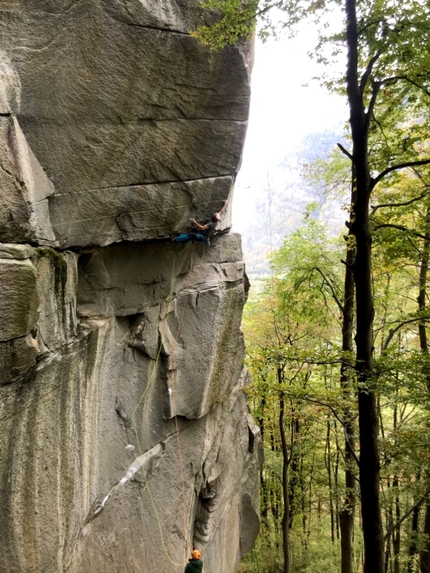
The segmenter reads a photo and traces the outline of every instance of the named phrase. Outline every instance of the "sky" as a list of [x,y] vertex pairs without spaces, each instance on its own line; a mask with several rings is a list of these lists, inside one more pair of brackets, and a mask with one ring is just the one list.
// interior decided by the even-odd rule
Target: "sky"
[[236,182],[233,205],[233,231],[244,233],[260,191],[267,182],[268,175],[276,179],[276,167],[281,158],[293,152],[307,134],[321,131],[346,123],[347,111],[344,98],[329,93],[311,79],[321,71],[315,61],[311,60],[307,53],[316,43],[316,31],[308,26],[303,28],[294,39],[282,38],[278,40],[270,39],[264,44],[256,39],[254,68],[252,74],[250,115],[241,168]]

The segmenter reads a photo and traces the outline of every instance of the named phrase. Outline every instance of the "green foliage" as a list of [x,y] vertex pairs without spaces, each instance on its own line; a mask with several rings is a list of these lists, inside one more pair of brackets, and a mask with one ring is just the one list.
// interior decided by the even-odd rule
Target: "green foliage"
[[[363,144],[367,151],[361,175],[369,169],[372,180],[359,193],[372,193],[371,232],[373,237],[374,369],[366,373],[366,386],[376,398],[380,423],[381,481],[381,508],[387,536],[388,569],[402,573],[413,570],[408,562],[415,538],[419,547],[430,550],[422,510],[412,534],[412,506],[430,502],[430,451],[427,438],[430,425],[430,364],[426,331],[429,323],[427,276],[430,246],[430,175],[427,167],[416,163],[429,158],[430,30],[427,1],[413,0],[401,3],[390,0],[357,0],[358,33],[347,47],[345,20],[334,17],[342,3],[336,0],[311,2],[242,2],[235,0],[218,0],[207,5],[219,13],[214,27],[201,29],[195,34],[213,49],[252,35],[256,18],[260,18],[263,35],[277,28],[268,16],[274,6],[282,25],[292,34],[296,23],[305,18],[319,29],[319,42],[313,56],[327,67],[319,78],[330,90],[346,94],[345,74],[333,75],[330,64],[357,48],[357,75],[350,65],[349,87],[359,86],[359,95],[354,104],[349,96],[351,111],[367,119]],[[290,518],[288,532],[292,555],[292,571],[307,573],[324,570],[339,570],[338,522],[336,518],[349,504],[344,472],[349,469],[358,481],[358,466],[345,458],[344,426],[356,422],[356,382],[353,353],[341,353],[344,269],[340,261],[346,245],[344,239],[331,240],[309,207],[302,227],[285,239],[280,249],[271,256],[272,277],[266,281],[266,290],[247,306],[244,330],[248,342],[247,363],[254,377],[248,395],[262,432],[266,461],[262,476],[261,500],[263,531],[251,561],[246,562],[244,571],[272,572],[280,570],[282,516],[289,500]],[[358,156],[352,157],[346,134],[341,150],[316,163],[310,160],[304,171],[312,185],[320,181],[328,196],[352,190],[352,161],[358,166]],[[361,569],[361,533],[355,532],[355,570]],[[349,388],[339,383],[346,367]],[[349,247],[360,249],[360,243],[347,238]],[[280,442],[280,432],[285,433],[288,446]],[[284,499],[282,485],[287,485],[288,495]],[[347,218],[355,211],[349,205]],[[282,484],[284,474],[288,483]]]
[[328,198],[332,201],[337,200],[344,202],[349,198],[350,192],[351,164],[349,159],[347,159],[337,146],[331,146],[329,154],[325,155],[321,154],[315,159],[304,163],[303,170],[303,175],[308,182],[319,189],[320,194],[326,198]]
[[256,21],[255,17],[258,5],[258,0],[205,0],[202,4],[203,7],[214,12],[217,17],[215,22],[209,26],[199,26],[191,35],[195,36],[204,44],[215,50],[225,47],[227,45],[233,45],[242,39],[249,39],[252,35],[254,31]]
[[[253,374],[253,381],[248,391],[254,414],[262,430],[265,453],[262,499],[263,530],[254,554],[245,563],[243,571],[256,571],[256,556],[260,562],[259,572],[277,571],[282,560],[279,544],[283,506],[281,490],[283,456],[279,440],[279,419],[280,397],[284,399],[286,412],[284,429],[288,436],[289,478],[291,509],[291,530],[292,571],[312,572],[323,566],[338,568],[340,559],[337,542],[330,539],[330,518],[326,512],[330,503],[341,505],[344,494],[343,478],[339,474],[342,461],[327,452],[327,431],[331,436],[331,448],[335,450],[336,435],[342,436],[342,420],[347,398],[338,385],[339,364],[347,357],[340,351],[339,328],[342,270],[340,260],[340,242],[328,237],[324,225],[312,218],[313,205],[309,205],[303,226],[284,240],[284,244],[272,257],[273,277],[266,280],[266,290],[248,303],[245,314],[244,331],[248,343],[247,364]],[[330,475],[337,473],[337,483],[330,489],[327,484],[327,463],[330,468]],[[352,396],[349,405],[351,411],[355,411],[355,401]],[[357,544],[362,539],[357,531]]]
[[[354,357],[341,352],[340,337],[343,271],[341,262],[344,240],[330,237],[321,223],[313,218],[313,205],[309,205],[302,226],[288,237],[271,258],[273,276],[266,280],[266,289],[254,296],[246,306],[244,329],[247,341],[247,364],[254,380],[248,391],[254,415],[262,428],[266,460],[263,474],[262,507],[262,532],[254,551],[242,565],[241,571],[265,573],[278,571],[282,560],[280,546],[280,522],[283,506],[279,491],[282,475],[282,461],[278,424],[280,391],[286,400],[287,411],[285,429],[289,435],[290,455],[300,461],[290,473],[290,484],[293,491],[299,483],[300,494],[295,493],[290,539],[293,571],[339,570],[339,539],[331,540],[330,503],[336,513],[342,508],[346,492],[343,475],[344,465],[341,450],[345,407],[356,416],[353,370],[349,397],[338,388],[341,362],[353,363]],[[419,177],[413,172],[405,172],[397,177],[395,187],[378,188],[372,220],[374,236],[375,344],[375,374],[372,387],[378,394],[381,429],[381,482],[382,510],[387,529],[393,524],[395,507],[401,516],[425,493],[429,482],[422,476],[430,467],[430,449],[427,437],[430,429],[430,411],[429,390],[430,356],[420,349],[417,333],[420,320],[430,322],[430,313],[418,310],[416,301],[419,269],[422,257],[425,233],[429,227],[426,218],[428,200],[425,167]],[[400,553],[401,573],[407,571],[411,521],[410,517],[402,524]],[[357,519],[355,533],[356,571],[360,570],[362,539]],[[421,521],[420,529],[415,536],[418,544],[424,544]],[[327,429],[330,428],[331,454],[327,453]],[[332,477],[330,486],[328,466]]]
[[[311,18],[315,24],[319,24],[322,16],[327,10],[325,0],[308,1],[304,0],[202,0],[202,6],[208,10],[214,18],[214,22],[208,25],[198,27],[196,31],[190,32],[203,43],[214,50],[223,48],[229,44],[235,45],[239,40],[250,38],[254,32],[258,21],[260,37],[264,39],[270,35],[275,35],[281,30],[294,35],[294,26],[305,17]],[[274,12],[279,18],[271,18]]]

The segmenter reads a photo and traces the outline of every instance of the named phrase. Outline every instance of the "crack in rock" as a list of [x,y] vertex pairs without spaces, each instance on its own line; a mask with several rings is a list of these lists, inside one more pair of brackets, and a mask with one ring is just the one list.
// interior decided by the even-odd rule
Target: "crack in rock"
[[145,30],[151,30],[164,33],[166,32],[169,33],[184,36],[191,38],[191,36],[188,32],[184,32],[180,30],[176,30],[168,28],[162,27],[158,27],[154,25],[148,25],[142,24],[135,22],[129,22],[124,18],[122,18],[114,14],[107,12],[108,16],[113,20],[130,27],[135,28],[139,28]]

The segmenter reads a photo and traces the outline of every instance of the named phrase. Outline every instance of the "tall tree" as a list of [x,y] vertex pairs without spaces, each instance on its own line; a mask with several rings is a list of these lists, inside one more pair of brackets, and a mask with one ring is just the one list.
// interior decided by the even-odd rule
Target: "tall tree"
[[[380,500],[380,458],[378,446],[378,414],[373,360],[374,342],[373,336],[374,304],[372,288],[372,239],[369,216],[371,194],[377,184],[401,169],[429,164],[430,159],[420,157],[421,150],[415,139],[404,137],[393,146],[387,144],[381,118],[390,120],[389,105],[401,108],[407,101],[412,105],[422,102],[430,93],[429,57],[427,48],[430,32],[425,3],[413,0],[398,6],[387,0],[345,0],[343,5],[346,25],[344,39],[347,58],[346,72],[343,85],[348,100],[350,119],[351,152],[341,147],[352,163],[352,187],[356,197],[352,208],[353,216],[349,228],[355,240],[355,258],[349,265],[354,277],[355,289],[356,327],[355,341],[356,353],[355,365],[358,381],[361,510],[364,541],[364,573],[384,573],[384,540]],[[265,16],[270,7],[275,6],[287,14],[287,25],[304,16],[305,12],[315,14],[337,4],[320,2],[312,3],[281,1],[272,4],[265,0],[259,3],[236,0],[209,0],[208,5],[233,12],[240,21],[232,24],[235,32],[234,40],[252,30],[254,17],[260,14]],[[228,41],[228,18],[219,20],[222,30],[221,44]],[[401,131],[401,125],[391,125],[393,130]],[[370,142],[375,144],[371,153],[368,146]],[[377,106],[382,110],[378,119]],[[200,35],[205,40],[205,30]]]
[[[356,240],[356,248],[355,259],[351,266],[355,282],[357,320],[356,325],[356,367],[358,378],[359,433],[360,449],[360,485],[364,543],[364,573],[384,573],[384,550],[382,522],[379,497],[380,463],[378,445],[378,417],[375,392],[372,381],[373,371],[373,319],[374,313],[371,277],[371,238],[369,224],[369,205],[371,186],[368,152],[368,133],[372,111],[370,107],[366,113],[363,98],[366,81],[365,76],[360,80],[358,70],[359,61],[358,46],[359,34],[355,0],[346,0],[345,9],[347,24],[347,48],[348,52],[346,80],[346,84],[350,115],[353,171],[354,177],[352,184],[356,191],[355,202],[353,208],[354,217],[350,229]],[[377,91],[371,102],[373,106],[376,99]],[[368,78],[372,69],[369,61]]]

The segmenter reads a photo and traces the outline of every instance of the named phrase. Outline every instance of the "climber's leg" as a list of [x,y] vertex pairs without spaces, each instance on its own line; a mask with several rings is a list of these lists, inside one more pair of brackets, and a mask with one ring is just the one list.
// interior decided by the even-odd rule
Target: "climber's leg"
[[181,234],[175,237],[173,240],[178,243],[186,244],[193,240],[193,233],[184,233],[186,234]]
[[199,233],[196,233],[194,239],[195,237],[195,240],[203,242],[205,245],[210,246],[210,243],[209,238]]

